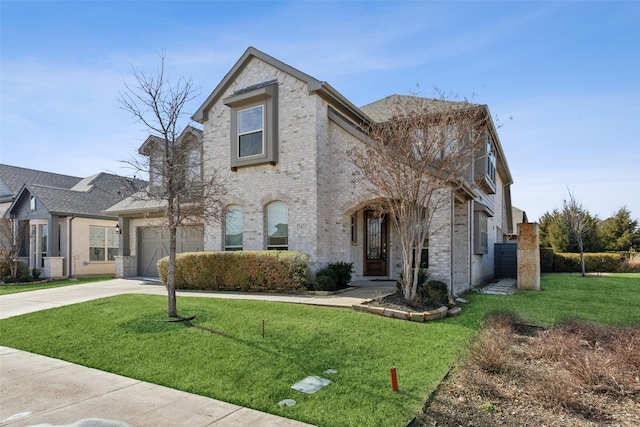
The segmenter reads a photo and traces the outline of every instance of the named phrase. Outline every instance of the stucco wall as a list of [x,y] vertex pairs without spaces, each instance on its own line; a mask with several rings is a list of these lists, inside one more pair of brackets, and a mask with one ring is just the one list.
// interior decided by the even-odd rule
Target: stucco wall
[[[93,219],[76,217],[72,222],[71,252],[70,262],[71,260],[70,271],[68,269],[69,265],[67,260],[65,260],[65,275],[81,276],[115,275],[115,261],[90,261],[89,243],[90,226],[98,226],[112,228],[118,223],[114,220]],[[66,228],[66,218],[61,218],[60,222],[65,224],[65,228],[61,229],[60,237],[62,242],[67,237]]]

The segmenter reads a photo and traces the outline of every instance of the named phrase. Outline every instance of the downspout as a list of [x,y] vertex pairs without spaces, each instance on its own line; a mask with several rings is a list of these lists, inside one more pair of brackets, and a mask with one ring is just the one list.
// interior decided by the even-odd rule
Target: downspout
[[67,217],[67,225],[68,223],[67,230],[67,269],[68,277],[71,278],[74,276],[71,273],[73,255],[72,246],[72,222],[75,218],[75,214]]
[[473,283],[473,239],[474,241],[473,235],[474,231],[473,227],[474,219],[473,217],[474,209],[473,201],[468,203],[467,214],[468,222],[468,233],[467,237],[468,249],[467,253],[468,265],[468,284],[470,289],[474,286]]
[[448,291],[449,295],[453,295],[454,267],[454,253],[455,247],[454,243],[455,215],[455,197],[453,191],[451,191],[450,196],[450,252],[450,276],[449,287]]

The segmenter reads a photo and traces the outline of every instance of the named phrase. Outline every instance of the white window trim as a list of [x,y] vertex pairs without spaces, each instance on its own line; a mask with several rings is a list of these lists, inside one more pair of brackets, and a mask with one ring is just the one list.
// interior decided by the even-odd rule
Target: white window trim
[[[278,161],[278,82],[274,80],[237,91],[231,96],[225,99],[224,104],[230,107],[230,165],[232,170],[237,170],[238,168],[263,164],[275,165]],[[238,112],[258,106],[263,105],[263,153],[258,155],[239,157]]]
[[[90,262],[114,262],[114,260],[109,260],[109,249],[119,249],[119,239],[117,239],[117,246],[109,246],[109,235],[110,231],[115,234],[115,230],[112,226],[93,225],[89,225],[89,256]],[[104,239],[103,246],[91,246],[91,229],[104,229]],[[99,248],[104,249],[104,259],[98,260],[91,260],[91,248]]]
[[[237,117],[236,142],[236,151],[238,158],[242,160],[246,160],[254,158],[264,157],[266,148],[265,139],[265,117],[266,107],[265,103],[260,103],[258,104],[245,107],[247,108],[238,109],[236,112]],[[257,130],[253,130],[246,132],[242,133],[239,128],[240,128],[240,113],[249,110],[259,108],[261,109],[261,127]],[[241,136],[253,134],[258,132],[258,130],[261,134],[261,149],[260,153],[255,154],[247,156],[240,156],[240,140]]]

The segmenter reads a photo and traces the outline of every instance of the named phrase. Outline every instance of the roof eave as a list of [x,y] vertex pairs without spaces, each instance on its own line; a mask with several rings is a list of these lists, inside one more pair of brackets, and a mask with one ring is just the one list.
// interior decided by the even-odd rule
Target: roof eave
[[513,179],[506,160],[505,154],[502,147],[497,131],[489,110],[488,106],[486,104],[482,106],[485,108],[488,120],[487,121],[489,125],[489,130],[495,142],[496,155],[497,159],[497,168],[500,175],[503,179],[503,183],[505,186],[508,185],[513,184]]
[[342,95],[327,83],[320,81],[309,75],[253,47],[249,47],[216,87],[192,117],[192,120],[201,124],[208,120],[208,111],[223,94],[250,60],[256,58],[306,83],[309,94],[315,93],[338,107],[352,119],[356,121],[371,121],[371,119]]

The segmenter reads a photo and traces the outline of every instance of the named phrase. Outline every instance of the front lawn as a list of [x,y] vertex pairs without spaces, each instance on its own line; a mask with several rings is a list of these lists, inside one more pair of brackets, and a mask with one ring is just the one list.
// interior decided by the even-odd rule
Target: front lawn
[[94,282],[109,280],[114,278],[111,276],[102,276],[100,277],[95,277],[78,279],[58,280],[34,283],[9,283],[0,285],[0,295],[23,292],[35,290],[59,287]]
[[494,310],[511,310],[533,323],[550,326],[566,319],[575,318],[608,325],[640,325],[640,273],[615,273],[582,277],[578,274],[558,273],[550,273],[542,276],[540,292],[518,291],[515,296],[494,298],[490,295],[471,294],[470,298],[473,303],[463,309],[463,313],[470,311],[484,313]]
[[[163,321],[166,317],[166,298],[158,296],[124,295],[0,320],[0,344],[53,357],[306,422],[320,426],[403,426],[414,416],[457,358],[464,353],[488,313],[494,310],[513,310],[534,323],[550,324],[567,317],[579,317],[607,324],[640,324],[640,274],[582,278],[568,275],[547,275],[542,278],[542,292],[519,292],[513,296],[469,294],[470,304],[464,306],[461,316],[428,323],[412,323],[345,309],[263,302],[184,297],[177,299],[181,315],[196,315],[194,324],[212,329],[225,335]],[[314,394],[308,395],[292,390],[290,386],[311,374],[332,380],[330,385]],[[391,391],[389,371],[392,366],[397,367],[400,394]],[[277,406],[282,399],[294,399],[298,403],[292,407]],[[325,369],[336,369],[337,374],[324,374]]]
[[[123,295],[16,317],[0,321],[0,344],[54,357],[126,376],[217,399],[321,426],[402,426],[418,413],[425,398],[439,383],[468,340],[475,332],[456,319],[422,324],[400,321],[346,309],[263,302],[179,297],[178,304],[181,315],[196,315],[195,324],[222,332],[224,336],[166,321],[166,298],[158,296]],[[333,383],[311,396],[292,390],[291,385],[311,375],[330,379]],[[401,394],[391,391],[389,369],[396,366]],[[298,402],[294,407],[278,407],[278,401],[292,398]],[[338,374],[324,374],[325,369],[336,369]],[[265,324],[265,338],[261,337],[263,319]]]

